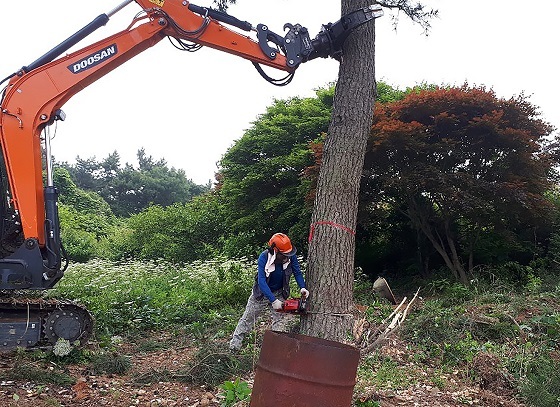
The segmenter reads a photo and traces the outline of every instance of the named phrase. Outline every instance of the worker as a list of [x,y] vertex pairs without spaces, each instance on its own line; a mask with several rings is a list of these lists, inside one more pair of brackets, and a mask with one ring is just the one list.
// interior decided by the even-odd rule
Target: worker
[[277,312],[282,310],[283,302],[290,296],[290,279],[293,275],[300,289],[301,296],[307,298],[309,294],[296,255],[296,247],[292,245],[288,236],[282,233],[275,233],[268,242],[268,249],[263,251],[258,258],[257,273],[253,287],[244,312],[237,325],[229,345],[231,351],[237,351],[241,348],[244,337],[252,330],[260,314],[267,308],[272,308],[272,324],[271,329],[275,331],[282,331],[286,329],[285,313]]

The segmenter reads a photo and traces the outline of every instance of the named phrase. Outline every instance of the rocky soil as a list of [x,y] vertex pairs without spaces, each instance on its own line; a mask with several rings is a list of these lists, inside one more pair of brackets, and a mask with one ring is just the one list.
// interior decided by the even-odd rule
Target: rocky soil
[[[85,364],[64,365],[65,373],[76,379],[74,384],[65,386],[39,384],[32,379],[0,380],[0,407],[118,406],[170,406],[200,407],[209,406],[222,406],[223,400],[219,388],[195,385],[180,381],[156,381],[149,385],[139,384],[137,378],[159,372],[178,372],[191,359],[197,350],[191,346],[182,346],[149,352],[137,350],[133,345],[122,345],[118,352],[130,356],[132,365],[124,375],[93,375]],[[383,407],[407,406],[446,407],[456,406],[513,407],[524,406],[514,396],[514,392],[507,378],[496,366],[490,355],[481,354],[472,364],[477,373],[478,381],[466,380],[464,372],[457,371],[446,374],[444,388],[435,387],[425,369],[419,370],[411,364],[406,344],[393,338],[377,351],[382,355],[389,356],[412,374],[417,374],[420,379],[413,385],[403,390],[377,390],[361,379],[357,387],[357,406],[373,406],[375,400]],[[30,363],[46,373],[61,369],[54,362],[36,361],[14,353],[0,353],[0,377],[20,363]],[[253,375],[249,374],[244,380],[252,384]],[[237,406],[249,406],[241,402]]]

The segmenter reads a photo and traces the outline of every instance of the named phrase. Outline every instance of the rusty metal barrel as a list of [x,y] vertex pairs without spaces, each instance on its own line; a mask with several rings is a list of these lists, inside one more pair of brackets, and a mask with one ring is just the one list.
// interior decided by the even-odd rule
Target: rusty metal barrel
[[329,340],[296,334],[266,331],[264,337],[261,351],[256,370],[250,405],[252,407],[271,407],[275,406],[298,407],[351,407],[353,391],[356,382],[356,375],[360,355],[358,349],[352,346]]

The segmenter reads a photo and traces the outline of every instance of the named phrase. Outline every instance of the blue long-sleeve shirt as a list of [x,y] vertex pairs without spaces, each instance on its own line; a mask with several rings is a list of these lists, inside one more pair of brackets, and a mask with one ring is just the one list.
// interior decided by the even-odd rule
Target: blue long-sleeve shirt
[[[275,264],[275,270],[270,275],[267,283],[265,268],[268,258],[268,251],[264,250],[260,255],[258,259],[258,267],[257,280],[260,290],[271,303],[276,299],[272,292],[283,288],[283,280],[284,270],[282,264]],[[289,258],[295,280],[300,288],[304,288],[306,287],[304,278],[298,261],[296,255]]]

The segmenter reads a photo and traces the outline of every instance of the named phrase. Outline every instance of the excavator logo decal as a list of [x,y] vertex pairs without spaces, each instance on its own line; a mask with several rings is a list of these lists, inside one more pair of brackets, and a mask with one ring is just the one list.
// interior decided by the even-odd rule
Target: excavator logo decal
[[102,50],[87,56],[80,60],[68,66],[68,68],[72,73],[76,74],[91,68],[99,64],[109,58],[114,56],[118,53],[117,44],[113,44]]
[[160,7],[163,7],[165,2],[165,0],[149,0],[150,2],[155,4]]

